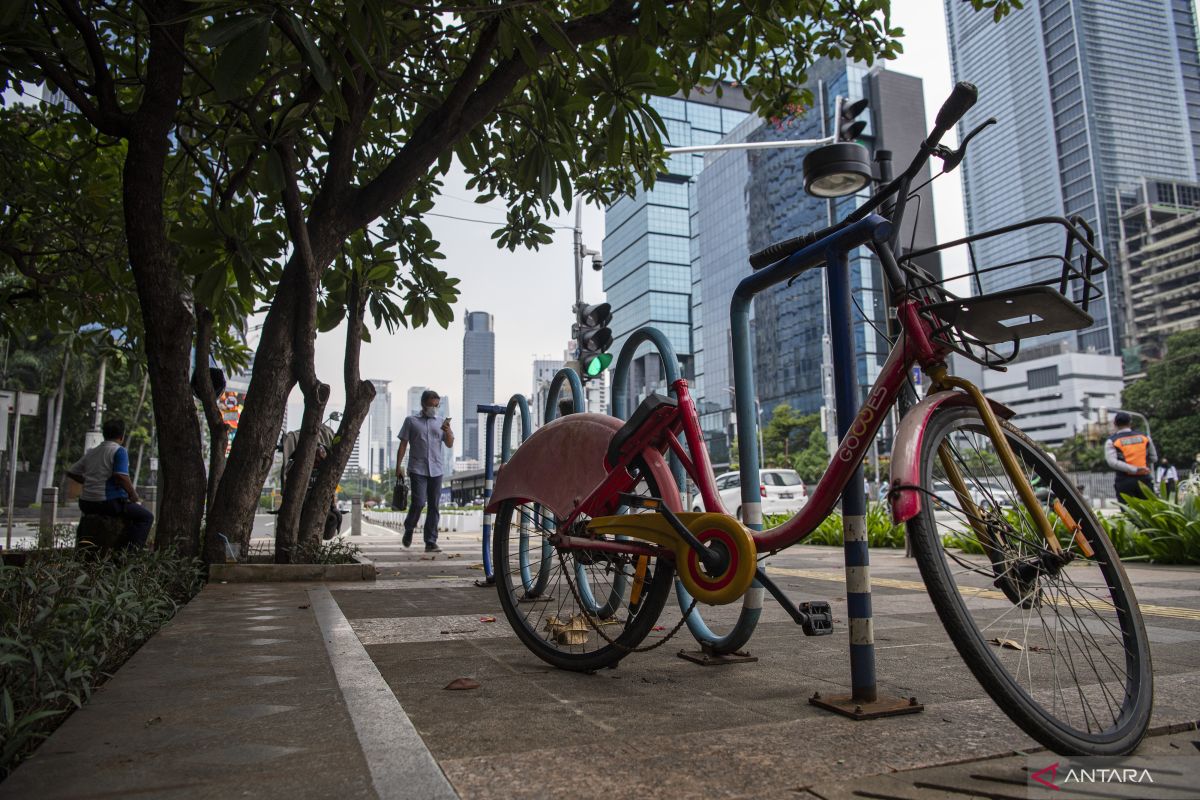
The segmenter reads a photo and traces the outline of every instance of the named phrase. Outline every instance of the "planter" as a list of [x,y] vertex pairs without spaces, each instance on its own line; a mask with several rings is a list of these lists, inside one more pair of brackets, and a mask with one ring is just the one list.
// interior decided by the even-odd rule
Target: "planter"
[[345,564],[283,564],[263,563],[213,564],[209,566],[209,582],[314,582],[375,581],[376,569],[374,563],[362,556],[355,556],[355,563]]

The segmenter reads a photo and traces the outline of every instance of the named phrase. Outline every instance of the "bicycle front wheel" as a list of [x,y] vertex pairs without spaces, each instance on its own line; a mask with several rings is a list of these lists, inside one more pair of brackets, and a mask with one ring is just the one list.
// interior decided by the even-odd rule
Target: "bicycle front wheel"
[[1152,675],[1148,641],[1136,598],[1115,550],[1089,504],[1049,455],[1013,425],[1002,423],[1005,436],[1047,517],[1053,522],[1065,556],[1056,556],[1038,530],[999,458],[976,408],[956,407],[936,411],[921,441],[922,511],[907,524],[918,564],[934,605],[955,646],[984,689],[1021,728],[1045,746],[1065,755],[1117,755],[1131,752],[1146,734],[1152,706]]

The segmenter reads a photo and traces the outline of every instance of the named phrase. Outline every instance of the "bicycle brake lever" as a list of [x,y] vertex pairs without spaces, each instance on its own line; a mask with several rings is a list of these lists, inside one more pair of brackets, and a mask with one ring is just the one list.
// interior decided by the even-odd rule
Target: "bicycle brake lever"
[[991,117],[972,130],[963,140],[957,150],[949,151],[943,156],[939,153],[934,154],[941,156],[943,161],[943,172],[948,173],[952,171],[961,163],[965,156],[967,148],[972,138],[997,121],[996,117]]

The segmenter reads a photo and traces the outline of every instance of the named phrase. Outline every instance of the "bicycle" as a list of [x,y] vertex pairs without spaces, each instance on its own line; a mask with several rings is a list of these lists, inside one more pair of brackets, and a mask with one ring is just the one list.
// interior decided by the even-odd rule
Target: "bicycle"
[[[908,168],[843,220],[825,229],[771,246],[751,256],[752,273],[737,288],[732,305],[738,398],[754,387],[737,342],[753,294],[817,266],[848,270],[847,253],[863,245],[873,250],[883,267],[899,329],[889,356],[806,505],[794,518],[771,530],[750,530],[724,512],[686,380],[675,380],[669,397],[652,393],[625,422],[599,414],[577,414],[553,421],[534,433],[499,472],[489,511],[496,512],[492,552],[501,604],[518,637],[541,659],[563,669],[593,671],[666,641],[640,646],[655,626],[677,572],[693,603],[726,604],[741,598],[756,581],[811,635],[830,631],[829,613],[796,607],[757,562],[802,541],[824,520],[857,470],[889,410],[910,387],[911,367],[919,365],[933,381],[927,395],[904,413],[894,445],[889,497],[895,521],[904,522],[932,603],[956,648],[984,689],[1021,728],[1047,747],[1064,754],[1111,755],[1132,752],[1149,727],[1153,688],[1148,641],[1133,588],[1096,515],[1051,456],[1009,421],[1014,412],[986,398],[974,384],[950,374],[945,361],[953,351],[994,369],[1016,357],[1022,338],[1083,328],[1092,323],[1087,305],[1102,294],[1093,278],[1108,267],[1083,219],[1041,218],[896,257],[895,240],[914,178],[928,159],[938,157],[952,170],[981,125],[953,152],[938,143],[977,99],[973,85],[960,83],[938,113],[935,125]],[[938,249],[981,241],[1036,225],[1061,230],[1067,247],[1047,257],[1054,274],[1015,289],[961,299],[916,264],[918,259]],[[685,512],[665,457],[676,456],[701,495],[705,512]],[[975,276],[1012,263],[972,269]],[[874,213],[890,200],[887,217]]]

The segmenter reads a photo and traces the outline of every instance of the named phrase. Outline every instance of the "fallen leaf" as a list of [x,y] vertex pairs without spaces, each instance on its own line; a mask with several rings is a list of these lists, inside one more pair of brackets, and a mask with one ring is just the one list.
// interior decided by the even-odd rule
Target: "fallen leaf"
[[479,564],[473,564],[469,565],[469,569],[481,570],[485,569],[482,563],[477,563]]
[[306,609],[310,608],[310,604],[304,604],[297,607],[300,609]]
[[996,645],[1000,647],[1020,651],[1026,649],[1018,642],[1011,639],[1006,639],[995,638],[988,640],[990,644]]
[[496,622],[496,616],[486,616],[480,618],[480,622],[487,623],[492,623]]
[[470,690],[479,688],[481,684],[473,679],[465,677],[461,677],[452,681],[443,688],[446,690]]
[[453,554],[449,554],[445,557],[452,559],[453,558],[461,558],[462,553],[451,553]]
[[161,723],[163,718],[160,716],[155,716],[149,720],[145,723],[146,727]]
[[652,631],[662,631],[666,630],[665,626],[664,626],[657,625],[652,627]]

